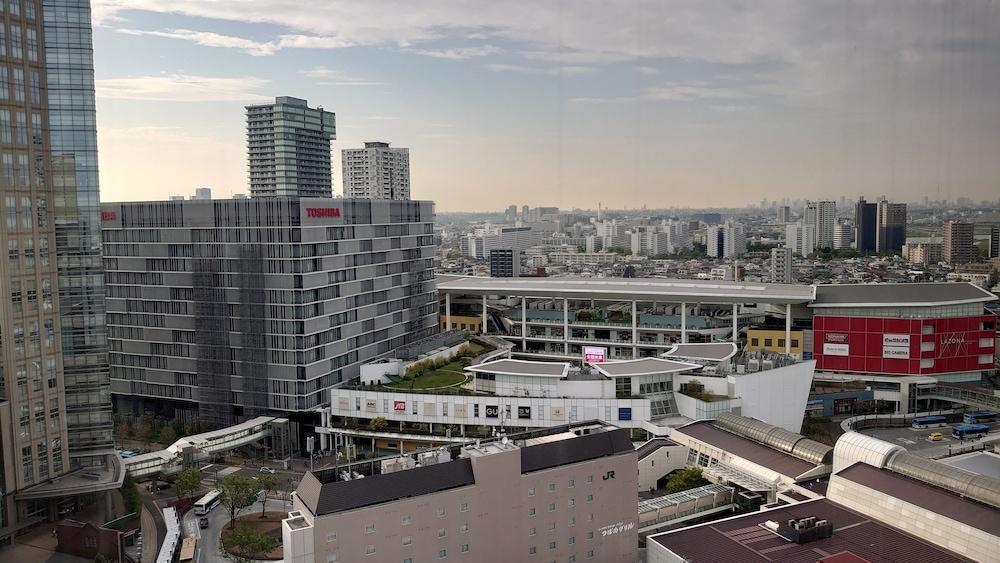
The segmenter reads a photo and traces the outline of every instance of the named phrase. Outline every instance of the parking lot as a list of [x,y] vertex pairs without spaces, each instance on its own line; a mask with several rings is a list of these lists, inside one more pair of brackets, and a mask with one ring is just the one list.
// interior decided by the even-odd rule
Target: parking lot
[[[951,436],[953,424],[942,427],[923,429],[914,429],[910,427],[880,428],[861,430],[861,433],[904,447],[911,453],[924,457],[935,458],[946,456],[968,448],[972,446],[979,446],[1000,441],[1000,428],[994,425],[992,432],[982,439],[959,441]],[[928,439],[933,432],[940,432],[943,436],[941,441],[933,442]]]

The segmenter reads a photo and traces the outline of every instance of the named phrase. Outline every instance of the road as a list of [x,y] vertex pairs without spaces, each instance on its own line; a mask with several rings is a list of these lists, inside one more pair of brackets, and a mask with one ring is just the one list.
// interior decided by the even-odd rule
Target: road
[[[222,529],[229,524],[229,516],[225,507],[221,504],[209,513],[209,527],[203,530],[199,528],[198,522],[199,516],[195,515],[193,509],[186,513],[182,522],[182,529],[185,537],[193,536],[198,539],[197,558],[197,563],[227,563],[228,561],[219,554],[219,540]],[[291,507],[286,501],[268,498],[266,506],[267,511],[286,511]],[[260,510],[259,502],[241,512],[240,516]]]
[[[971,440],[960,441],[950,436],[955,423],[944,427],[921,429],[915,429],[911,427],[879,428],[861,430],[861,433],[904,447],[911,453],[922,457],[937,458],[949,455],[954,451],[972,446],[980,446],[985,443],[1000,441],[1000,432],[998,432],[998,425],[994,425],[991,433],[986,438]],[[941,441],[932,442],[927,439],[932,432],[941,432],[943,436]]]

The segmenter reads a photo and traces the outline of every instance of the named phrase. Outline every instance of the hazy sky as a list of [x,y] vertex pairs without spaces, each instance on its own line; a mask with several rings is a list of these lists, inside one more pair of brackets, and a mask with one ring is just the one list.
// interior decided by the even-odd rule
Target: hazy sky
[[379,139],[411,149],[412,197],[435,200],[440,211],[501,209],[512,203],[566,207],[725,206],[785,197],[887,196],[904,200],[966,196],[981,199],[1000,197],[1000,0],[909,1],[619,1],[506,2],[467,0],[93,0],[102,199],[155,199],[209,185],[220,195],[247,191],[243,105],[289,94],[336,112],[338,137],[334,144],[335,192],[341,191],[340,149]]

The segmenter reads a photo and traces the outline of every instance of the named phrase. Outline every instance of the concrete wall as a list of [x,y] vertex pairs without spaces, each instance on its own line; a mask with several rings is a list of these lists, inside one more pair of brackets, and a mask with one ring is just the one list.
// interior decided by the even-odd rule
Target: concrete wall
[[670,473],[685,467],[688,450],[687,446],[678,445],[674,446],[663,446],[638,462],[638,491],[649,491],[655,489],[657,480]]
[[728,376],[727,379],[733,384],[735,396],[742,399],[742,415],[760,420],[796,433],[800,432],[806,404],[815,366],[815,361],[805,361],[788,366],[742,375]]

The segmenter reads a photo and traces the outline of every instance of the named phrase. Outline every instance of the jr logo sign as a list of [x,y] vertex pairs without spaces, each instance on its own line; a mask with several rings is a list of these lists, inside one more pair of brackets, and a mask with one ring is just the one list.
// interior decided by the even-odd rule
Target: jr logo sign
[[611,479],[615,478],[615,470],[611,470],[606,472],[602,479],[605,480]]

